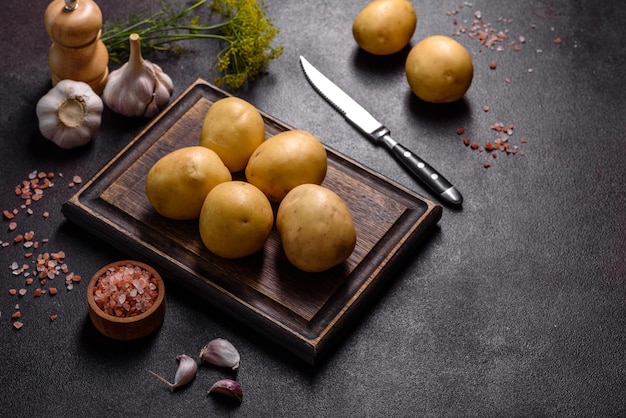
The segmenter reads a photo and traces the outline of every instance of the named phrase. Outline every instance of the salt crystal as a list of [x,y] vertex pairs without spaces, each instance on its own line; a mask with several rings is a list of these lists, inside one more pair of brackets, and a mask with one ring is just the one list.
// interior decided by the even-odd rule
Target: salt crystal
[[[95,291],[102,289],[102,298],[98,298],[97,303],[103,311],[109,314],[122,317],[131,317],[142,313],[152,305],[151,301],[152,299],[151,292],[156,292],[157,288],[150,273],[138,267],[128,266],[119,266],[106,272],[99,280]],[[115,285],[115,290],[110,290],[113,284]]]

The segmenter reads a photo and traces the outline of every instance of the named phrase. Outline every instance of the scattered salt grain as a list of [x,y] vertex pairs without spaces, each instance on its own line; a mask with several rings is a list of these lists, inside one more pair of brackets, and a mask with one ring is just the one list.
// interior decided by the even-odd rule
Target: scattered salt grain
[[[25,279],[21,285],[26,287],[20,288],[20,284],[15,284],[7,289],[10,296],[24,297],[28,294],[33,294],[36,299],[47,293],[53,296],[59,293],[56,287],[46,288],[46,283],[63,273],[67,275],[69,270],[65,260],[65,254],[62,250],[55,253],[36,253],[40,246],[49,242],[48,238],[35,239],[36,231],[31,231],[15,234],[17,228],[28,222],[28,218],[36,213],[35,203],[43,199],[48,190],[54,186],[55,173],[36,170],[32,170],[26,175],[25,179],[16,185],[11,194],[20,201],[14,209],[0,209],[0,216],[9,221],[7,225],[10,236],[0,241],[0,249],[8,247],[12,244],[19,244],[24,250],[24,258],[30,260],[29,264],[14,262],[9,265],[13,277]],[[72,273],[67,284],[70,290],[75,283],[80,281],[80,276]],[[74,175],[71,183],[78,184],[83,182],[82,177]],[[49,211],[41,211],[43,218],[49,218],[51,215]],[[13,325],[19,329],[24,325],[20,322]],[[36,286],[35,280],[39,280],[39,286]],[[49,318],[55,320],[56,314]],[[57,176],[63,178],[62,172]]]

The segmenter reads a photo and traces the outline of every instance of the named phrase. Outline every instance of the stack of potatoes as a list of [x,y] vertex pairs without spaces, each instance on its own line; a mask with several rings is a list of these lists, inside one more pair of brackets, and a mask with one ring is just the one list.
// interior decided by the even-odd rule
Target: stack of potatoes
[[[275,224],[286,257],[293,265],[306,272],[320,272],[342,263],[350,256],[356,246],[356,230],[348,207],[336,193],[321,185],[327,173],[327,156],[325,147],[314,135],[302,130],[284,131],[265,140],[265,124],[260,113],[253,105],[239,98],[229,97],[217,101],[209,108],[204,119],[198,145],[181,148],[164,156],[152,166],[146,178],[146,195],[158,214],[171,219],[182,220],[198,219],[201,239],[209,251],[223,258],[238,258],[253,254],[263,248]],[[247,181],[233,180],[233,173],[243,172]],[[275,217],[273,204],[278,206]]]

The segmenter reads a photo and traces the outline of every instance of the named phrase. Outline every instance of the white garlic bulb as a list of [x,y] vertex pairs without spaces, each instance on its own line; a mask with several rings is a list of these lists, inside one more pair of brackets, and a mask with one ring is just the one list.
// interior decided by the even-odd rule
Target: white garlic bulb
[[80,81],[62,80],[37,102],[36,111],[39,123],[39,128],[43,136],[62,148],[68,149],[84,145],[90,141],[94,132],[100,127],[103,108],[103,103],[101,99],[88,84]]
[[138,34],[131,34],[129,38],[130,44],[130,54],[129,61],[120,68],[110,73],[103,94],[103,99],[107,106],[117,113],[127,116],[136,116],[153,117],[168,104],[173,90],[173,83],[170,77],[162,71],[161,67],[143,58],[141,54],[140,38]]

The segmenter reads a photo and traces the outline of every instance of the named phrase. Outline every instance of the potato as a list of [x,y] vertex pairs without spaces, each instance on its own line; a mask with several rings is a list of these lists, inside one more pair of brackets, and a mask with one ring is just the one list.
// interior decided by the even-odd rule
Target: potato
[[326,176],[327,166],[327,156],[325,147],[315,136],[303,130],[290,130],[275,135],[267,140],[256,149],[248,162],[245,172],[247,181],[262,190],[271,202],[280,202],[289,191],[299,185],[306,183],[321,184]]
[[233,173],[243,170],[253,152],[265,139],[265,125],[260,113],[253,105],[242,99],[235,97],[226,97],[215,102],[208,110],[203,121],[199,144],[212,150],[218,154],[228,169]]
[[414,94],[424,101],[434,103],[446,103],[453,102],[462,98],[470,87],[473,77],[473,65],[471,56],[467,49],[457,41],[447,36],[435,35],[426,38],[413,47],[406,58],[405,69],[407,81]]
[[344,201],[334,192],[323,186],[311,184],[304,184],[296,187],[287,194],[280,204],[276,216],[276,225],[286,257],[296,267],[307,272],[319,272],[324,271],[345,261],[352,253],[356,244],[356,229],[350,212]]
[[267,197],[256,187],[243,181],[231,181],[222,183],[214,187],[207,195],[202,208],[199,219],[199,230],[202,241],[211,252],[223,258],[236,258],[248,256],[260,250],[264,245],[273,227],[274,219],[273,210]]
[[400,51],[408,44],[417,26],[417,16],[411,3],[406,0],[374,0],[361,10],[354,20],[352,29],[354,38],[358,45],[367,52],[377,55],[389,55]]
[[201,146],[191,146],[178,149],[163,156],[152,166],[147,175],[145,184],[146,194],[150,202],[159,214],[170,219],[185,220],[198,218],[205,199],[210,190],[218,184],[232,180],[231,173],[222,162],[218,155],[213,151]]

